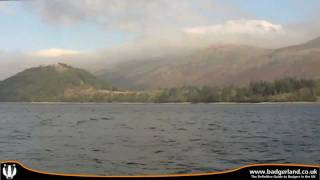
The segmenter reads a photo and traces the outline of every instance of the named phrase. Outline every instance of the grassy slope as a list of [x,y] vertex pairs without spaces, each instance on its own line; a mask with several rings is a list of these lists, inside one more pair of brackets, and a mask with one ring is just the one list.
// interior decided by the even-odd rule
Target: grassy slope
[[44,67],[39,67],[28,69],[13,76],[5,80],[0,83],[0,100],[5,101],[28,101],[45,100],[52,101],[60,99],[63,95],[65,90],[69,88],[76,87],[90,87],[99,89],[100,88],[107,88],[109,87],[105,82],[98,79],[95,76],[84,70],[79,69],[70,67],[66,67],[66,69],[62,71],[58,71],[55,66],[48,66]]

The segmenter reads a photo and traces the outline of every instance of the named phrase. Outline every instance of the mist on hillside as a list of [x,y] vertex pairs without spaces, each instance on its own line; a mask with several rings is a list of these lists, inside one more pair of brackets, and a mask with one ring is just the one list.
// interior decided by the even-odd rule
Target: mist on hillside
[[[66,29],[79,26],[85,26],[89,28],[96,28],[105,33],[117,33],[128,34],[128,38],[120,42],[111,44],[107,43],[101,48],[90,50],[78,50],[71,47],[62,47],[54,43],[45,45],[41,48],[30,50],[27,47],[13,50],[7,49],[0,50],[0,79],[4,79],[26,68],[41,65],[53,64],[59,62],[66,63],[77,67],[84,68],[98,75],[111,68],[116,64],[123,62],[134,61],[170,60],[174,61],[180,59],[175,57],[185,56],[214,45],[225,44],[247,45],[261,48],[272,49],[303,43],[319,36],[318,28],[320,24],[317,18],[317,12],[312,13],[308,18],[300,22],[288,23],[283,23],[257,17],[230,3],[223,3],[216,1],[203,0],[195,2],[183,1],[154,1],[150,2],[139,0],[134,2],[125,0],[119,1],[73,1],[33,1],[26,3],[16,3],[22,10],[37,17],[42,26],[53,28],[55,33],[42,37],[44,41],[53,37],[58,41],[63,40],[64,36],[62,32]],[[76,39],[70,39],[71,42],[80,42],[85,39],[88,46],[99,43],[89,39],[95,34],[89,34],[89,36],[83,36]],[[7,3],[2,3],[1,12],[7,15],[14,14],[14,9]],[[30,45],[42,43],[29,41]],[[45,33],[45,30],[38,29],[39,33]],[[25,30],[29,30],[29,26],[25,26]],[[14,38],[15,34],[8,34]],[[18,40],[18,42],[24,43],[24,41]]]

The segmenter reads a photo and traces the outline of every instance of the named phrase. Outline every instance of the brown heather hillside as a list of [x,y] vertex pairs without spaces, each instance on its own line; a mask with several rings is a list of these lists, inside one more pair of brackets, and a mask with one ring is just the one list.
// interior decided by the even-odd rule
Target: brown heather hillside
[[130,62],[124,62],[112,68],[105,70],[100,76],[115,86],[120,88],[139,89],[150,89],[165,88],[180,87],[184,85],[199,86],[205,85],[212,86],[223,86],[232,84],[239,85],[245,85],[252,81],[265,80],[270,81],[287,77],[293,77],[309,79],[320,79],[320,37],[306,43],[298,45],[277,49],[265,49],[241,45],[214,45],[207,48],[194,52],[190,55],[161,58],[163,59],[149,61],[145,60]]
[[271,61],[263,65],[263,66],[251,68],[239,74],[237,78],[243,80],[244,83],[247,83],[251,81],[263,80],[270,81],[286,77],[291,77],[307,79],[320,79],[320,47],[319,49],[305,50],[296,50],[292,51],[292,50],[284,52],[282,51],[272,54]]

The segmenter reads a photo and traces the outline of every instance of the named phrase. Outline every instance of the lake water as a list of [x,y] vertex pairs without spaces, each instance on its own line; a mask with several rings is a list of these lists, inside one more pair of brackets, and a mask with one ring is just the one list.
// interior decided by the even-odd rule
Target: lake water
[[0,160],[17,160],[34,169],[52,172],[109,175],[156,174],[187,173],[218,171],[236,168],[242,165],[257,163],[291,163],[320,164],[320,103],[300,103],[260,104],[41,104],[19,103],[0,103]]

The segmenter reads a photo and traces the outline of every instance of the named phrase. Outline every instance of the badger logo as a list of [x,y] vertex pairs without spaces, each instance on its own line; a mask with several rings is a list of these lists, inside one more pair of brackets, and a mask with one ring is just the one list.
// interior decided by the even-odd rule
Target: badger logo
[[11,165],[4,164],[2,171],[3,175],[5,176],[7,180],[13,180],[13,179],[17,172],[16,166],[15,164]]

